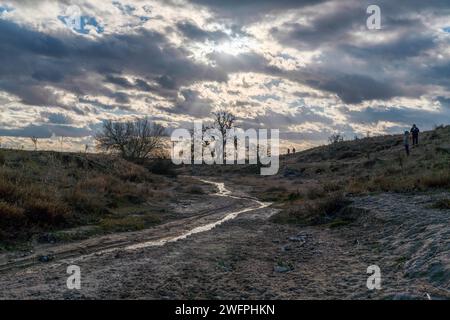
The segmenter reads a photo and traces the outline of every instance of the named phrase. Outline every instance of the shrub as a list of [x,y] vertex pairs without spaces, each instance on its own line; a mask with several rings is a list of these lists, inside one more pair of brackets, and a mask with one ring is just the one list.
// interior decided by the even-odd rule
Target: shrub
[[307,194],[306,194],[308,199],[313,200],[324,197],[325,195],[325,193],[323,189],[318,187],[310,187],[312,188],[308,189]]
[[44,224],[55,226],[62,225],[66,222],[68,217],[70,213],[70,209],[64,205],[59,203],[41,199],[28,199],[25,204],[25,214],[30,221],[31,222],[40,225]]
[[266,189],[258,195],[260,199],[264,201],[277,202],[286,200],[286,198],[288,194],[288,190],[283,186],[278,185],[280,186],[275,185]]
[[202,194],[206,193],[204,191],[200,186],[195,185],[190,187],[189,187],[187,191],[188,193],[195,194]]
[[136,165],[129,163],[130,164],[123,169],[119,174],[119,177],[123,180],[133,182],[143,182],[147,180],[148,176],[148,171],[144,168],[141,166]]
[[172,176],[176,176],[177,174],[174,169],[174,167],[170,160],[158,159],[158,160],[151,161],[153,162],[148,166],[149,171],[155,174],[162,175]]
[[0,199],[2,199],[9,202],[14,202],[18,199],[19,195],[16,185],[10,182],[5,179],[0,179]]
[[81,189],[90,192],[98,194],[99,193],[105,193],[109,187],[113,185],[108,176],[96,176],[98,177],[88,178],[77,183],[77,184],[74,189]]
[[313,218],[321,218],[327,216],[333,215],[345,207],[350,203],[341,193],[336,193],[338,194],[333,194],[325,198],[308,204],[307,206],[308,212],[314,216]]
[[297,191],[295,192],[293,192],[289,193],[288,198],[289,201],[294,201],[302,198],[302,194]]
[[1,201],[0,204],[0,228],[3,229],[16,228],[21,227],[26,225],[27,218],[24,214],[24,210],[8,203]]
[[305,202],[297,203],[295,207],[291,207],[287,210],[283,210],[270,219],[277,223],[284,223],[306,225],[315,225],[327,223],[340,220],[350,221],[353,219],[345,212],[350,202],[340,193],[335,193],[324,198]]
[[449,187],[450,185],[450,173],[448,172],[441,172],[443,173],[436,174],[432,174],[428,176],[423,177],[421,180],[422,184],[426,187],[433,188],[442,188]]
[[64,198],[66,203],[78,211],[82,213],[91,215],[100,214],[104,212],[105,200],[97,195],[92,193],[87,193],[80,189],[76,189],[72,191]]

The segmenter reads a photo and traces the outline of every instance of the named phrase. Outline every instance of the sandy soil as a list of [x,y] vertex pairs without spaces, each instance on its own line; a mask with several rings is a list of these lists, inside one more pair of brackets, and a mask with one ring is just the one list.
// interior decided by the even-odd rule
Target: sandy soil
[[[268,218],[277,211],[241,194],[230,193],[224,188],[219,195],[206,196],[199,213],[199,202],[178,210],[192,213],[182,219],[144,231],[109,236],[74,244],[50,248],[38,248],[34,255],[22,258],[12,255],[0,257],[0,298],[43,299],[248,299],[428,299],[450,299],[450,211],[429,209],[435,199],[449,195],[409,195],[387,194],[354,198],[353,206],[363,210],[357,220],[348,225],[332,229],[321,226],[304,228],[271,223]],[[66,286],[67,276],[66,269],[71,263],[81,267],[82,290],[69,290]],[[374,264],[381,268],[382,290],[367,290],[367,266]],[[224,222],[209,230],[202,230],[197,228],[218,222],[239,211],[237,217]],[[35,258],[46,253],[52,255],[53,260],[44,264]],[[170,241],[193,230],[199,231],[177,241]],[[162,245],[155,244],[164,238]]]

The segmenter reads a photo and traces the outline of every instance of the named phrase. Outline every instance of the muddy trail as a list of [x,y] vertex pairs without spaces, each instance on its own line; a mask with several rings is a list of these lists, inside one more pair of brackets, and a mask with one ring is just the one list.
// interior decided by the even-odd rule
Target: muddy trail
[[[118,250],[133,250],[155,246],[162,246],[168,243],[184,239],[194,234],[207,231],[227,221],[235,218],[240,214],[253,210],[268,207],[271,203],[264,203],[250,197],[232,195],[223,183],[206,180],[200,181],[214,186],[217,192],[211,195],[209,200],[202,204],[203,210],[196,211],[188,217],[178,219],[153,228],[142,231],[116,234],[93,238],[78,242],[56,246],[43,245],[33,248],[32,254],[13,253],[0,255],[0,273],[21,269],[48,262],[55,263],[59,261],[62,263],[84,259],[90,256],[111,253]],[[190,204],[194,206],[198,204]]]
[[[361,216],[349,225],[332,229],[322,226],[302,228],[291,225],[274,224],[269,219],[276,211],[267,204],[247,196],[231,185],[206,180],[216,186],[218,192],[204,197],[202,203],[192,203],[188,208],[179,208],[180,212],[189,213],[178,220],[143,231],[116,234],[64,245],[38,247],[31,256],[20,257],[13,253],[0,256],[0,299],[41,299],[280,299],[450,299],[449,230],[449,212],[430,208],[430,204],[442,195],[408,196],[385,194],[354,198],[352,205],[361,209]],[[367,285],[367,267],[374,264],[381,266],[382,290],[368,290]],[[81,268],[81,290],[69,290],[66,285],[68,266],[74,264]]]

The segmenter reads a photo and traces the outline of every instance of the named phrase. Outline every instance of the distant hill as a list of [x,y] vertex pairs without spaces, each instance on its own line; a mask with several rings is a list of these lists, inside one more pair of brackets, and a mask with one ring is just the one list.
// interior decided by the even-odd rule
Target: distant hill
[[[337,180],[345,184],[364,184],[370,189],[409,190],[426,187],[419,179],[447,173],[450,162],[450,126],[442,127],[421,133],[418,146],[413,148],[410,144],[411,152],[410,158],[406,156],[404,148],[402,135],[391,135],[371,137],[337,143],[313,148],[293,154],[280,156],[280,168],[277,175],[273,176],[259,177],[259,168],[255,165],[217,165],[187,166],[177,170],[186,174],[193,173],[197,175],[222,176],[243,176],[247,179],[270,181],[282,179],[303,181],[312,179],[332,181]],[[376,184],[373,179],[378,180]]]

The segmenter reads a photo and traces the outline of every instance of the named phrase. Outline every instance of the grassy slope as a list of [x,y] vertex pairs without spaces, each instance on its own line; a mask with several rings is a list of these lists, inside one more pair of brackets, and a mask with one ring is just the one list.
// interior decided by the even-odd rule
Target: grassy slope
[[[193,194],[201,190],[192,179],[171,177],[151,173],[148,168],[119,159],[102,155],[0,150],[0,246],[39,237],[48,232],[57,238],[68,239],[88,236],[92,234],[141,229],[166,220],[168,204],[184,194]],[[305,224],[323,223],[323,219],[339,211],[344,215],[333,220],[333,224],[345,223],[345,219],[353,213],[341,210],[347,206],[346,195],[383,191],[411,192],[450,188],[450,126],[422,133],[419,147],[412,149],[410,158],[406,158],[402,143],[402,136],[383,136],[343,142],[329,146],[324,146],[282,157],[279,173],[275,176],[259,177],[259,169],[254,166],[205,166],[196,168],[194,173],[229,179],[259,198],[270,201],[283,210],[275,217],[275,221]],[[153,166],[152,172],[167,173],[164,167]],[[74,233],[58,231],[87,225]],[[191,174],[191,167],[179,168],[182,173]]]
[[[205,169],[203,174],[212,174],[220,169],[222,174],[238,184],[250,186],[249,192],[264,200],[275,202],[275,206],[283,209],[281,213],[275,217],[275,221],[305,224],[321,223],[324,219],[346,207],[346,195],[355,195],[376,192],[419,192],[450,188],[450,126],[440,128],[420,134],[420,146],[412,148],[410,158],[405,155],[402,135],[382,136],[342,142],[333,145],[323,146],[281,157],[279,174],[262,178],[252,166],[243,167],[239,170],[235,168]],[[344,210],[343,217],[333,220],[336,225],[344,223],[346,218],[352,214]]]
[[[196,182],[190,179],[153,174],[144,166],[134,164],[111,156],[88,154],[89,155],[51,152],[36,152],[9,150],[0,150],[0,250],[14,244],[40,238],[44,241],[68,240],[87,237],[94,234],[122,231],[137,230],[164,221],[168,215],[168,203],[187,193],[194,193],[191,189],[195,187]],[[168,171],[163,168],[151,165],[154,171]],[[60,231],[76,227],[83,227],[73,229],[69,232]]]

